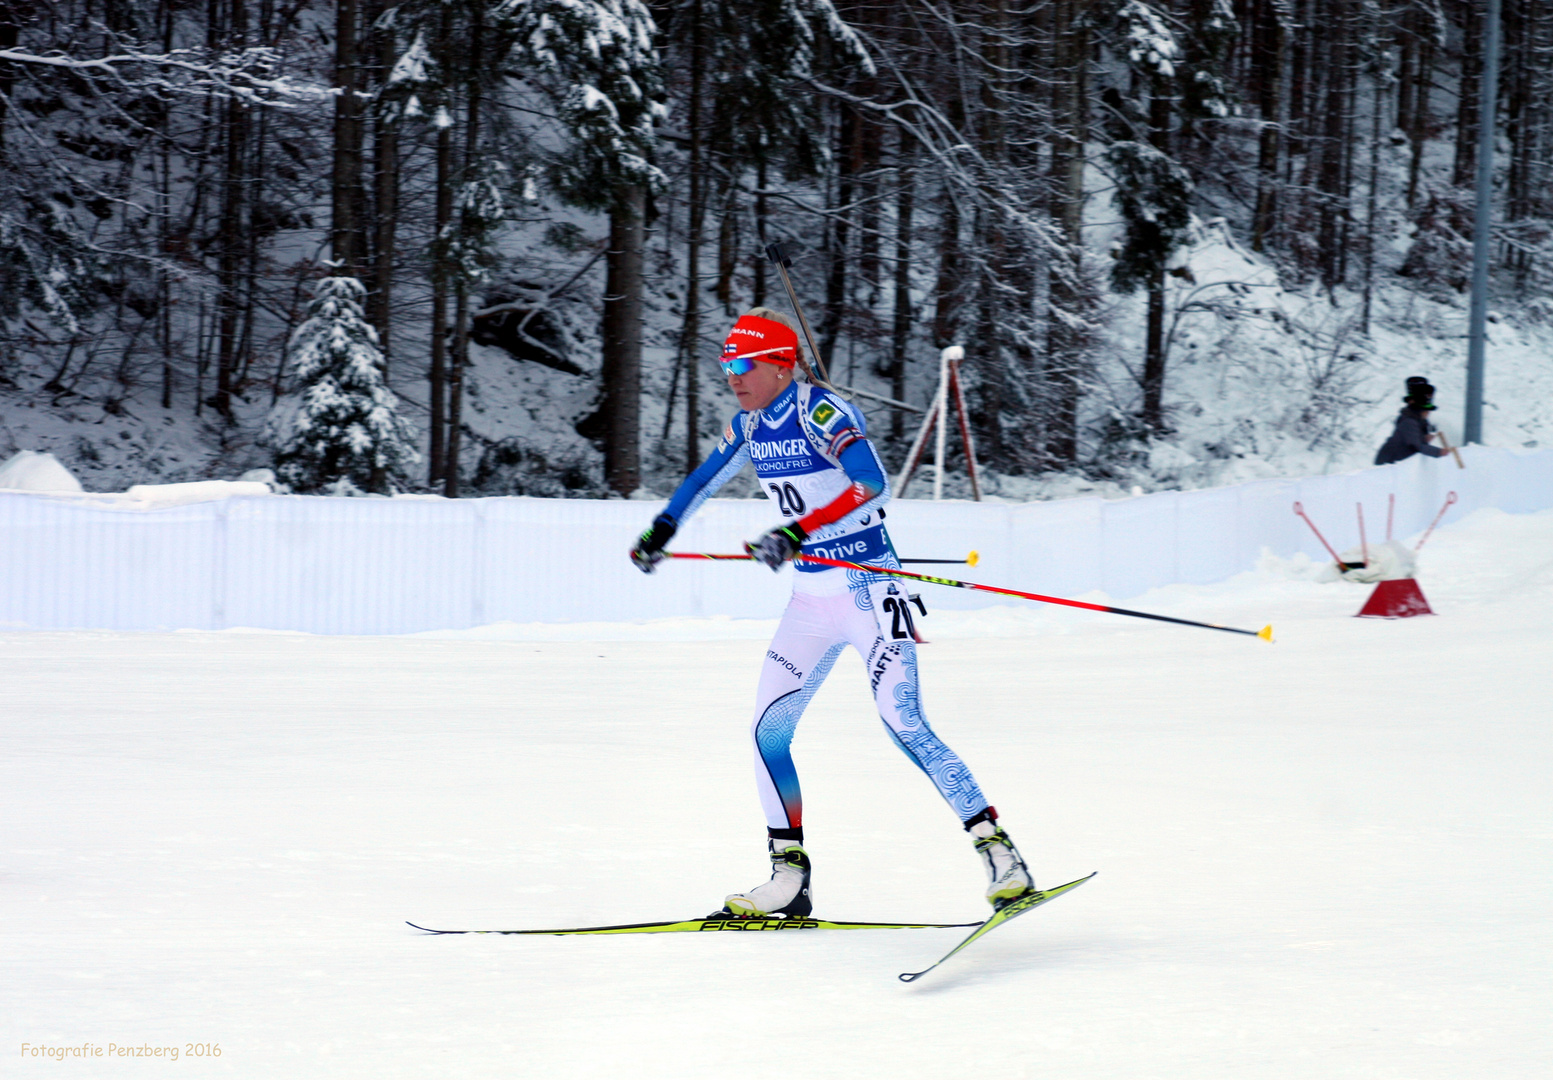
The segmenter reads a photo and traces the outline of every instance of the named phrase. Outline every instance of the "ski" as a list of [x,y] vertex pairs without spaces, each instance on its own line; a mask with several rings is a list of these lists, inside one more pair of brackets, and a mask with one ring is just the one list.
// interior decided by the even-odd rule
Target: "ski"
[[427,933],[440,935],[457,934],[556,935],[596,935],[642,933],[785,931],[806,930],[837,930],[962,928],[980,925],[976,923],[947,924],[894,922],[846,922],[790,917],[758,918],[714,917],[689,920],[557,929],[461,930],[432,929],[407,921],[407,925]]
[[925,970],[909,973],[902,973],[897,977],[904,982],[912,982],[936,968],[978,939],[999,926],[1081,885],[1094,877],[1095,872],[1087,876],[1048,890],[1037,890],[1016,899],[997,911],[938,961]]

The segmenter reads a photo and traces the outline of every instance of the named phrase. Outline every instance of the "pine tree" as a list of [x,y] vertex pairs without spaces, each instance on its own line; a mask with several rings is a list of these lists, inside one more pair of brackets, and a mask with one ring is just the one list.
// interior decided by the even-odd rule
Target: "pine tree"
[[[1115,14],[1111,40],[1147,89],[1147,142],[1128,138],[1110,145],[1104,158],[1118,185],[1115,200],[1127,227],[1112,270],[1112,284],[1123,293],[1144,286],[1148,297],[1141,422],[1148,431],[1164,431],[1163,394],[1166,360],[1163,335],[1165,315],[1165,267],[1171,255],[1184,240],[1189,224],[1194,184],[1191,174],[1171,156],[1172,118],[1183,66],[1183,53],[1169,22],[1160,12],[1139,0],[1128,0]],[[1217,100],[1210,90],[1205,102]]]
[[407,466],[419,461],[413,426],[398,414],[398,399],[384,384],[376,331],[363,318],[364,287],[355,277],[334,276],[321,280],[307,317],[290,342],[292,371],[299,384],[291,399],[278,405],[267,426],[278,478],[298,492],[361,490],[388,494]]
[[606,482],[616,493],[629,494],[640,484],[640,385],[646,198],[664,187],[665,178],[653,159],[656,146],[655,121],[666,118],[662,75],[654,41],[658,30],[648,6],[640,0],[513,0],[502,12],[521,53],[535,68],[535,81],[554,96],[570,144],[554,159],[552,181],[561,197],[575,206],[610,214],[610,239],[606,257],[606,295],[601,323],[601,406]]

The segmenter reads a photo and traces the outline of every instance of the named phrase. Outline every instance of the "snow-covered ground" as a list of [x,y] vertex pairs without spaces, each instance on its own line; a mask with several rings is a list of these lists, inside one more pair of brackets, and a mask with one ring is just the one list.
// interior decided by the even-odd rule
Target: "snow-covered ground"
[[[1045,885],[1100,871],[1093,883],[999,931],[915,985],[894,978],[937,959],[959,931],[577,938],[420,935],[406,926],[543,927],[701,915],[763,876],[765,850],[744,735],[766,624],[682,621],[577,640],[575,628],[510,637],[333,638],[246,633],[0,635],[0,1039],[7,1077],[733,1077],[1434,1078],[1535,1077],[1553,1060],[1553,783],[1553,515],[1481,511],[1432,538],[1419,573],[1436,618],[1354,620],[1368,587],[1308,580],[1309,567],[1273,563],[1217,586],[1160,588],[1126,606],[1276,631],[1278,642],[1030,606],[934,615],[925,622],[924,692],[934,726],[970,761]],[[980,917],[980,867],[958,824],[877,725],[857,659],[848,654],[810,710],[797,739],[819,913],[835,918],[961,921]],[[176,1047],[181,1057],[47,1060],[22,1046]],[[189,1058],[189,1044],[219,1044],[220,1057]]]

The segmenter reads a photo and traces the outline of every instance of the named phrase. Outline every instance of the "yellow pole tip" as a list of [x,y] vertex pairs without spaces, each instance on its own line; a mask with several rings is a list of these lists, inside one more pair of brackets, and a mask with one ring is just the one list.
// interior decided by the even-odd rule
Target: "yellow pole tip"
[[1271,643],[1273,640],[1272,626],[1269,624],[1262,629],[1257,635],[1260,638]]
[[967,565],[974,568],[979,562],[979,553],[973,549],[969,554],[966,560]]

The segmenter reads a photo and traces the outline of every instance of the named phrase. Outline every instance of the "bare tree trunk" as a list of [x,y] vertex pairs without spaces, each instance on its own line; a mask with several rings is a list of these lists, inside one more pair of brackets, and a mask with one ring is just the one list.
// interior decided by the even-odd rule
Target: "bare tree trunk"
[[1418,57],[1413,73],[1415,88],[1412,95],[1408,123],[1406,128],[1411,150],[1406,201],[1411,210],[1416,204],[1428,131],[1431,121],[1432,88],[1435,48],[1425,16],[1415,6],[1411,23],[1417,41]]
[[1312,14],[1317,0],[1290,0],[1293,7],[1293,31],[1288,49],[1287,110],[1285,120],[1286,168],[1293,168],[1293,159],[1304,155],[1308,151],[1307,126],[1312,75],[1316,74],[1312,53],[1318,41],[1316,21]]
[[[245,154],[249,132],[249,108],[234,97],[225,101],[223,129],[224,154],[218,266],[217,329],[218,344],[216,389],[211,403],[227,423],[233,422],[232,404],[238,365],[238,331],[241,305],[240,288],[245,244],[244,216],[247,183]],[[247,43],[247,16],[244,0],[231,0],[225,46],[240,51]]]
[[[907,356],[912,319],[911,286],[911,249],[914,206],[914,188],[913,161],[915,152],[913,136],[903,127],[899,133],[897,180],[896,225],[894,260],[894,305],[891,364],[890,369],[892,397],[903,402],[906,392]],[[891,415],[891,437],[896,443],[904,438],[904,414],[897,408]]]
[[764,306],[767,286],[768,260],[765,253],[765,247],[770,242],[768,236],[768,206],[766,193],[767,165],[763,152],[757,164],[757,194],[755,200],[755,224],[760,250],[754,257],[752,307]]
[[1395,102],[1395,128],[1404,132],[1408,130],[1416,98],[1416,69],[1419,57],[1419,43],[1413,27],[1412,1],[1404,0],[1398,21],[1396,39],[1397,51]]
[[1518,291],[1527,291],[1537,258],[1522,231],[1529,226],[1535,229],[1537,219],[1553,216],[1553,198],[1548,182],[1553,171],[1553,16],[1546,4],[1506,5],[1504,12],[1504,49],[1507,92],[1505,103],[1506,132],[1510,146],[1508,161],[1504,217],[1508,232],[1517,239],[1505,256]]
[[[690,131],[689,160],[689,204],[687,214],[687,271],[685,308],[679,346],[680,358],[684,366],[686,405],[686,430],[685,463],[687,473],[699,466],[699,406],[700,292],[700,248],[704,223],[706,194],[703,161],[702,105],[704,56],[701,0],[692,0],[691,15],[690,91],[688,124]],[[616,247],[612,217],[611,258]]]
[[1461,15],[1462,47],[1456,129],[1457,133],[1452,173],[1452,185],[1459,187],[1470,185],[1475,177],[1478,131],[1479,85],[1484,64],[1483,45],[1483,19],[1480,10],[1481,0],[1457,0]]
[[940,349],[954,343],[959,331],[961,294],[964,275],[960,233],[962,225],[959,207],[954,194],[945,184],[941,192],[938,220],[938,270],[935,291],[933,338],[935,347]]
[[[1163,389],[1165,378],[1166,357],[1164,351],[1165,293],[1165,273],[1162,252],[1161,262],[1150,274],[1147,289],[1147,322],[1142,387],[1143,392],[1142,423],[1152,433],[1164,432],[1163,407]],[[1168,155],[1170,149],[1171,99],[1157,86],[1150,100],[1150,140],[1155,147]]]
[[765,253],[765,247],[769,243],[768,230],[768,205],[765,191],[767,170],[764,154],[757,163],[757,193],[755,199],[755,226],[760,250],[754,255],[753,272],[752,307],[765,306],[765,296],[767,287],[768,259]]
[[[0,49],[11,50],[18,44],[21,24],[27,9],[20,0],[0,0]],[[6,131],[10,102],[16,75],[15,66],[9,61],[0,61],[0,162],[5,161]]]
[[336,89],[333,138],[333,167],[331,183],[331,249],[337,273],[357,277],[361,275],[363,261],[362,224],[357,211],[362,201],[362,129],[360,89],[360,53],[359,42],[360,0],[337,0],[334,81]]
[[716,295],[725,315],[731,317],[737,314],[733,301],[733,279],[738,261],[739,220],[738,187],[729,183],[720,217],[718,251],[718,274],[716,286]]
[[857,159],[860,152],[858,119],[853,108],[844,104],[839,107],[841,112],[837,144],[837,181],[836,198],[827,233],[828,265],[826,288],[826,306],[820,330],[820,348],[826,361],[832,363],[845,314],[847,297],[847,265],[850,219]]
[[1317,175],[1319,207],[1318,254],[1323,284],[1331,296],[1343,279],[1343,222],[1347,214],[1348,192],[1345,182],[1348,86],[1351,76],[1350,55],[1345,32],[1351,28],[1345,0],[1329,0],[1325,77],[1327,81]]
[[1056,312],[1048,320],[1046,365],[1051,401],[1044,438],[1044,453],[1048,461],[1068,467],[1078,461],[1077,415],[1087,340],[1072,320],[1085,312],[1082,274],[1085,146],[1088,132],[1087,32],[1078,18],[1080,0],[1059,0],[1053,7],[1053,69],[1063,75],[1053,83],[1053,140],[1051,150],[1051,176],[1054,202],[1053,215],[1059,224],[1066,251],[1050,262],[1048,300]]
[[1285,0],[1259,0],[1256,9],[1256,21],[1253,32],[1252,67],[1261,126],[1258,143],[1257,192],[1251,244],[1254,251],[1265,251],[1270,238],[1276,234],[1279,209],[1280,159],[1284,121],[1283,112],[1285,97],[1282,92],[1285,67],[1285,51],[1287,42]]
[[1368,171],[1368,186],[1365,231],[1363,241],[1363,296],[1361,314],[1361,333],[1369,334],[1372,316],[1375,240],[1379,227],[1378,214],[1378,191],[1380,183],[1380,149],[1383,132],[1383,119],[1385,108],[1384,93],[1385,87],[1382,75],[1377,72],[1372,81],[1373,94]]
[[610,213],[610,245],[606,256],[607,276],[602,325],[603,349],[601,372],[605,442],[605,478],[610,489],[626,497],[640,486],[640,374],[642,347],[642,301],[645,231],[645,192],[639,187],[629,187],[620,194],[620,205]]
[[858,117],[858,146],[859,194],[858,277],[862,288],[866,293],[863,303],[870,311],[878,304],[881,289],[880,224],[878,185],[882,133],[879,124],[866,117]]
[[[169,257],[172,245],[172,163],[171,110],[164,108],[159,117],[157,165],[158,188],[156,196],[157,216],[158,256],[163,261]],[[158,331],[162,361],[161,407],[166,411],[172,409],[173,395],[172,273],[163,264],[157,268]],[[171,52],[174,46],[174,14],[172,2],[161,0],[157,10],[158,29],[164,53]],[[0,161],[4,160],[3,137],[4,100],[9,96],[9,86],[0,84]],[[4,28],[0,25],[0,47],[5,47]],[[4,4],[0,11],[10,7]]]
[[[448,336],[448,299],[455,269],[449,265],[440,244],[433,243],[434,259],[430,269],[431,285],[430,367],[428,374],[429,447],[428,460],[428,485],[434,490],[445,489],[448,459],[447,446]],[[449,230],[453,217],[455,166],[452,127],[448,125],[438,128],[435,144],[435,160],[433,236],[440,238]],[[436,57],[448,57],[454,49],[454,9],[452,4],[443,4],[438,23]]]
[[[428,484],[435,489],[444,482],[446,473],[446,404],[447,384],[448,293],[452,270],[440,254],[432,267],[431,354],[429,377],[429,459]],[[451,129],[442,127],[436,137],[436,163],[434,229],[436,235],[441,236],[452,221],[453,150]]]
[[[392,353],[392,308],[399,201],[399,136],[397,124],[388,120],[381,107],[376,107],[373,116],[373,253],[372,288],[369,294],[366,314],[378,333],[385,383],[389,381]],[[374,24],[375,66],[376,83],[381,86],[395,63],[395,36],[392,28],[377,28],[376,23],[382,12],[383,0],[373,0],[369,13]]]
[[[470,328],[469,279],[462,266],[456,270],[454,335],[449,381],[444,494],[454,499],[460,495],[460,466],[463,384],[469,361]],[[469,77],[465,124],[465,143],[460,176],[463,183],[469,183],[479,152],[481,122],[483,75],[482,67],[485,31],[484,6],[476,5],[469,41]]]

